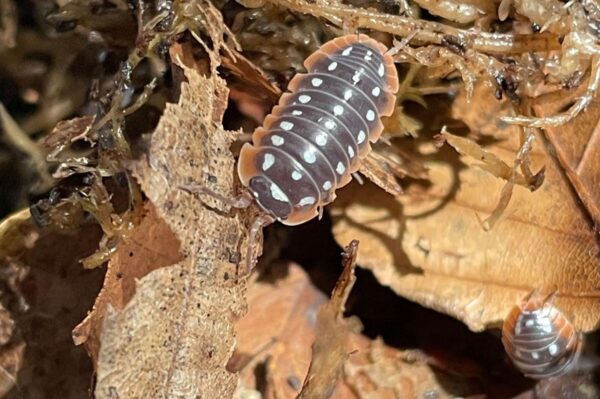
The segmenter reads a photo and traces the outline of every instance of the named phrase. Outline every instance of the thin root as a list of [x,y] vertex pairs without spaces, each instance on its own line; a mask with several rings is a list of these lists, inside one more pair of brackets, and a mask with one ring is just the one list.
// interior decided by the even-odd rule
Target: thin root
[[554,127],[563,125],[569,122],[586,109],[593,99],[596,91],[600,85],[600,55],[593,58],[590,81],[585,93],[566,111],[552,116],[544,117],[510,116],[501,117],[502,122],[536,128],[549,127]]

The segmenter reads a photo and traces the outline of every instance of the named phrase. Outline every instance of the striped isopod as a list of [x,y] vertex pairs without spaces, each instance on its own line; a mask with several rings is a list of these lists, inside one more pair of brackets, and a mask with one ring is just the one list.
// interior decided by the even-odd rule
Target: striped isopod
[[265,118],[264,124],[253,133],[252,144],[248,143],[242,147],[238,164],[238,172],[241,182],[250,192],[259,206],[275,219],[287,225],[296,225],[307,221],[318,215],[321,208],[335,199],[335,190],[347,184],[358,169],[361,161],[370,151],[370,143],[378,140],[383,128],[381,116],[390,116],[395,106],[395,94],[398,89],[398,77],[392,58],[381,43],[361,34],[340,37],[326,43],[304,62],[309,73],[296,75],[290,82],[288,88],[291,93],[284,94],[270,115]]
[[504,323],[502,333],[502,341],[507,354],[518,369],[525,375],[531,378],[541,379],[564,374],[573,366],[580,354],[582,345],[582,338],[562,312],[552,304],[552,300],[547,297],[540,297],[538,292],[534,291],[523,300],[521,305],[513,308]]

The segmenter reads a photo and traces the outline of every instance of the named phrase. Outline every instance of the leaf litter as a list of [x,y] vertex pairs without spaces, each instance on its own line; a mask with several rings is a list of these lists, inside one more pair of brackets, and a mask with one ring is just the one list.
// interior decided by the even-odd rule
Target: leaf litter
[[75,235],[55,230],[41,229],[34,224],[27,209],[4,220],[0,225],[0,267],[0,283],[2,303],[0,322],[2,334],[0,364],[1,368],[0,387],[4,398],[40,398],[53,397],[78,398],[89,389],[89,378],[94,369],[85,351],[73,345],[69,332],[90,307],[103,278],[101,270],[87,271],[83,270],[79,261],[97,248],[101,233],[97,226],[89,225],[83,228]]
[[[244,284],[236,279],[236,254],[240,253],[247,215],[229,216],[223,205],[213,204],[225,214],[215,214],[215,210],[178,188],[190,180],[209,183],[232,193],[234,188],[232,172],[235,163],[228,148],[237,135],[219,128],[226,92],[224,82],[217,77],[207,78],[181,64],[189,83],[182,84],[178,105],[168,105],[151,140],[148,158],[134,166],[134,173],[157,212],[179,239],[184,260],[151,272],[137,282],[135,294],[121,312],[107,308],[100,339],[102,343],[98,357],[97,397],[111,397],[115,394],[127,397],[162,397],[206,395],[210,397],[231,396],[236,386],[235,376],[224,369],[235,344],[231,320],[244,312]],[[191,222],[195,229],[188,229]]]
[[[249,132],[260,123],[292,76],[303,71],[302,61],[324,41],[344,33],[367,32],[390,47],[404,80],[396,111],[385,123],[384,138],[360,170],[383,190],[368,184],[343,189],[332,209],[333,233],[340,244],[360,239],[359,265],[371,269],[379,282],[401,296],[455,317],[476,331],[499,326],[507,311],[531,289],[542,287],[558,291],[557,304],[583,332],[598,329],[598,208],[596,168],[597,88],[600,75],[598,38],[600,11],[593,1],[561,3],[551,0],[408,2],[269,0],[152,2],[111,0],[102,4],[70,2],[28,5],[7,1],[0,6],[0,105],[8,141],[0,143],[0,183],[9,187],[5,214],[32,203],[30,210],[17,213],[0,227],[2,256],[0,324],[1,364],[6,372],[1,388],[12,395],[79,397],[89,388],[99,397],[229,397],[296,397],[303,388],[305,397],[447,397],[484,392],[461,376],[470,363],[463,358],[440,358],[417,350],[403,350],[404,343],[388,336],[394,325],[362,335],[344,325],[343,308],[325,300],[322,279],[333,271],[310,272],[320,289],[313,287],[298,266],[288,266],[303,294],[279,321],[273,306],[287,278],[266,284],[252,278],[248,293],[262,289],[265,314],[259,323],[238,327],[240,339],[236,356],[228,360],[236,345],[232,323],[245,312],[246,280],[237,278],[252,214],[234,211],[209,196],[194,197],[177,188],[194,181],[231,198],[238,192],[230,146]],[[71,300],[71,283],[81,302],[60,317],[50,311],[61,327],[42,323],[44,331],[56,331],[63,341],[53,350],[35,351],[49,342],[29,331],[42,305],[31,298],[31,277],[49,305]],[[43,257],[70,266],[61,298],[37,277]],[[273,227],[279,236],[267,250],[269,259],[282,258],[300,243]],[[75,372],[45,367],[57,358],[71,367],[84,359],[82,345],[93,359]],[[567,380],[566,391],[588,388],[589,376]],[[264,340],[244,351],[244,336],[255,333]],[[439,383],[440,370],[457,370],[460,377]],[[495,384],[491,395],[523,388],[515,381],[504,391]],[[37,245],[44,242],[58,243],[74,235],[78,238],[66,246]],[[274,321],[279,341],[264,331]],[[348,336],[347,349],[331,335]],[[309,320],[293,313],[308,306]],[[553,389],[552,385],[536,387],[538,396]],[[71,251],[67,259],[55,254],[59,248]],[[371,300],[371,291],[358,296],[363,303]],[[98,280],[107,262],[103,289]]]
[[[489,155],[471,143],[453,136],[445,136],[456,146],[459,139],[463,150],[467,142],[473,156],[464,158],[465,162],[483,163],[486,170],[466,166],[444,147],[426,163],[432,185],[414,194],[414,199],[406,198],[394,201],[371,187],[355,188],[335,203],[334,234],[339,243],[353,236],[363,244],[358,263],[373,271],[381,283],[391,287],[396,292],[424,305],[457,317],[475,331],[498,325],[514,304],[531,290],[541,286],[558,291],[557,305],[561,307],[580,330],[591,331],[598,327],[600,319],[597,297],[598,263],[596,234],[560,166],[553,162],[546,149],[536,147],[529,156],[534,171],[545,167],[545,182],[534,192],[515,184],[513,196],[502,217],[491,231],[483,230],[479,214],[492,214],[497,205],[495,197],[502,191],[503,182],[495,176],[506,178],[513,173],[509,165],[520,145],[516,127],[495,124],[493,137],[480,136],[492,142],[485,149],[496,155]],[[453,115],[466,122],[471,132],[484,134],[494,120],[485,116],[501,114],[500,105],[490,95],[490,89],[476,88],[471,104],[463,97],[456,100],[453,107]],[[495,195],[480,195],[482,186]],[[362,196],[370,201],[347,201]],[[490,173],[490,164],[497,168],[495,175]],[[527,185],[522,175],[516,182]]]
[[[238,342],[235,353],[230,362],[229,369],[240,372],[241,380],[237,392],[252,392],[250,397],[271,398],[292,398],[296,397],[349,399],[398,397],[419,398],[429,395],[442,398],[455,397],[444,387],[449,383],[452,392],[463,393],[473,392],[464,378],[457,376],[443,377],[443,384],[438,381],[440,377],[425,356],[419,352],[403,351],[388,346],[380,339],[373,340],[360,333],[361,326],[357,318],[343,318],[343,308],[353,280],[351,256],[350,255],[329,301],[325,294],[312,284],[306,272],[296,264],[279,265],[277,270],[266,271],[267,278],[263,281],[256,279],[248,286],[248,313],[236,323]],[[355,247],[346,248],[346,254],[352,255]],[[277,318],[268,316],[272,314],[279,314]]]

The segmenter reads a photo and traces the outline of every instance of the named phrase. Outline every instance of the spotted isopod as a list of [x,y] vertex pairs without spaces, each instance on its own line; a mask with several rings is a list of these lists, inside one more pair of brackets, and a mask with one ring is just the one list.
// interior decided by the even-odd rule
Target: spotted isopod
[[370,143],[378,140],[383,128],[380,116],[388,116],[393,112],[398,84],[397,73],[391,56],[386,53],[387,47],[365,35],[347,35],[328,42],[306,59],[305,63],[308,73],[296,75],[289,83],[288,90],[280,99],[279,103],[265,119],[264,124],[253,133],[252,144],[248,143],[241,150],[238,166],[238,174],[243,185],[247,187],[260,207],[277,220],[287,225],[296,225],[307,221],[318,215],[321,208],[335,199],[335,191],[351,181],[353,173],[357,171],[363,158],[371,151]]
[[[378,140],[383,129],[381,117],[392,115],[399,86],[397,72],[392,58],[384,45],[364,34],[343,36],[327,42],[305,60],[306,74],[298,74],[289,83],[287,92],[281,96],[279,103],[265,119],[263,125],[254,131],[251,144],[247,142],[241,149],[238,164],[238,175],[246,191],[234,200],[229,200],[205,188],[188,186],[191,191],[204,192],[240,208],[249,206],[254,201],[263,212],[250,229],[249,240],[251,245],[261,227],[276,220],[287,225],[298,225],[320,215],[324,206],[335,200],[335,191],[349,183],[371,149],[371,144]],[[252,247],[248,245],[248,270],[253,266]]]
[[520,305],[513,308],[503,324],[502,341],[506,352],[516,367],[525,375],[531,378],[541,379],[564,374],[573,366],[580,354],[582,345],[581,336],[562,312],[553,305],[552,300],[546,297],[541,297],[538,292],[534,291],[525,298]]

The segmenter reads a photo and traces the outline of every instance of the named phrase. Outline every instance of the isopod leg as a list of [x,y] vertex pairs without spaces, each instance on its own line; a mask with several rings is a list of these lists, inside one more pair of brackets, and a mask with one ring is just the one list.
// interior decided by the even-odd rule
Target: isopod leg
[[252,197],[248,191],[245,191],[235,197],[231,198],[226,197],[214,191],[207,188],[196,183],[191,183],[187,185],[180,186],[180,188],[190,193],[195,194],[204,194],[214,198],[221,202],[234,208],[242,209],[250,206],[253,201]]
[[354,172],[353,174],[352,172],[352,177],[357,181],[359,185],[363,185],[364,183],[364,182],[361,176],[356,172]]
[[256,250],[258,246],[258,237],[261,229],[275,221],[275,219],[269,215],[265,214],[260,214],[254,221],[249,231],[248,236],[248,241],[245,262],[246,266],[244,274],[237,278],[245,278],[249,276],[252,272],[257,261]]

